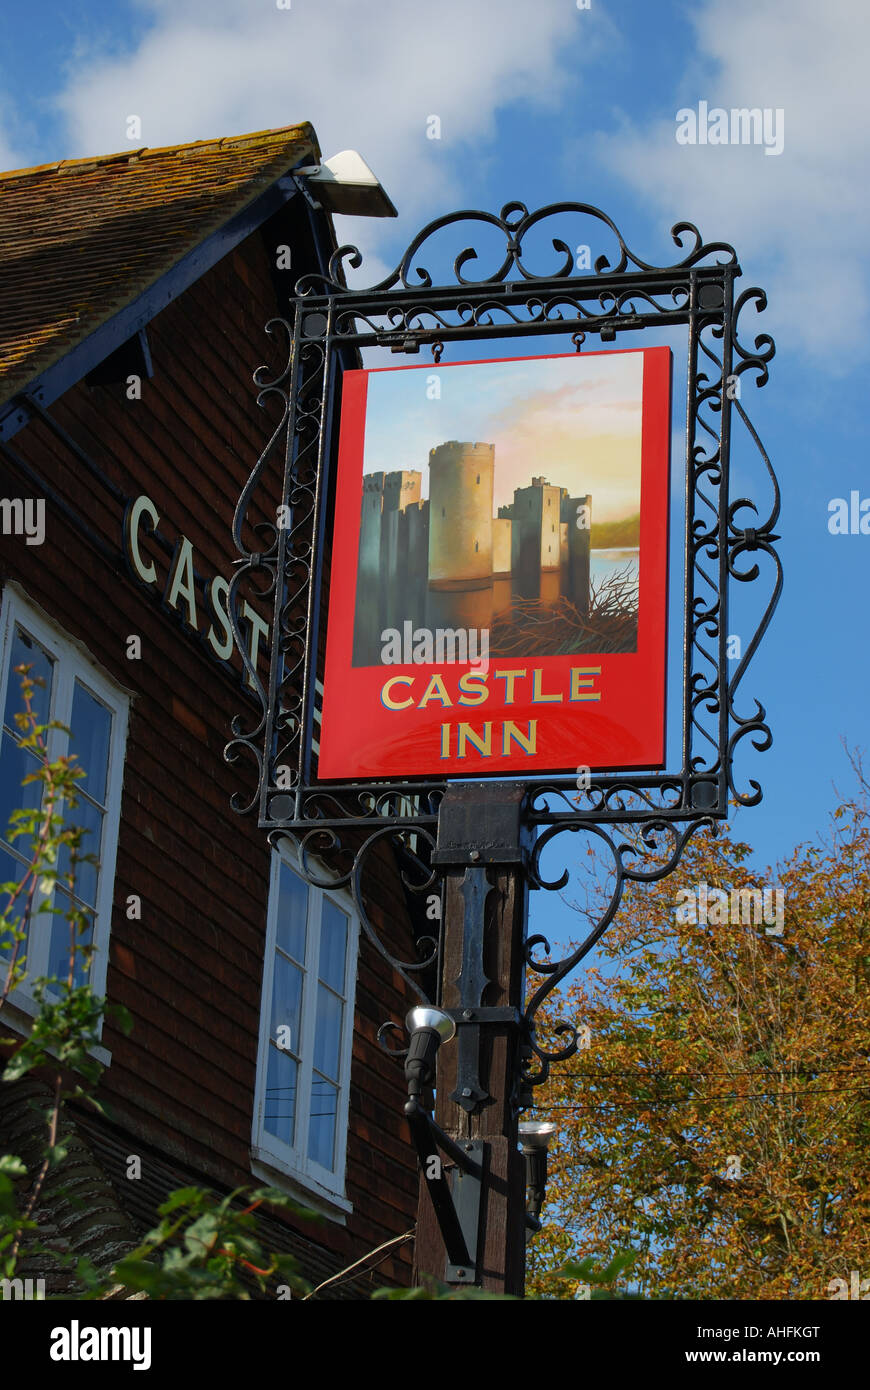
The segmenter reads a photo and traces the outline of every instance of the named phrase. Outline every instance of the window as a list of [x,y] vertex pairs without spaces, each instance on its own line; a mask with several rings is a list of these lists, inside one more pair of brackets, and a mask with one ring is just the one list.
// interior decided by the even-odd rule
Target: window
[[343,1211],[352,1210],[343,1194],[353,1024],[353,1005],[358,923],[347,894],[329,892],[309,886],[297,871],[289,853],[273,853],[268,911],[260,1035],[252,1142],[253,1159],[287,1175]]
[[[45,684],[35,688],[33,703],[40,724],[55,719],[70,729],[70,735],[56,728],[46,733],[50,759],[73,754],[86,775],[78,781],[76,809],[59,808],[65,819],[85,828],[80,849],[97,860],[78,864],[73,894],[76,905],[84,909],[91,920],[90,939],[96,948],[90,964],[90,983],[98,995],[104,995],[108,952],[128,710],[128,696],[94,665],[83,647],[68,638],[7,585],[0,634],[0,708],[3,712],[0,734],[0,882],[20,881],[30,860],[27,837],[6,840],[11,811],[41,804],[42,784],[34,781],[22,787],[22,779],[39,765],[34,754],[20,745],[21,734],[14,717],[25,708],[15,667],[26,664]],[[27,1015],[35,1012],[29,982],[41,975],[67,976],[70,926],[63,913],[72,901],[67,887],[59,881],[47,894],[39,887],[34,897],[28,937],[18,953],[26,956],[27,977],[10,996],[10,1003]],[[62,877],[69,869],[69,852],[64,850],[58,860],[58,873]],[[85,967],[80,959],[76,984],[86,983]],[[37,911],[48,899],[58,913]],[[0,969],[5,955],[0,949]]]

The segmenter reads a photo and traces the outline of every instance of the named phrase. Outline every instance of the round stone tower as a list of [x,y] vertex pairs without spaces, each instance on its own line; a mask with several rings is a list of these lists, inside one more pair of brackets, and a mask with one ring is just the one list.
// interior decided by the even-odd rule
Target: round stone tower
[[484,578],[492,574],[492,523],[494,448],[493,444],[450,441],[430,450],[429,461],[430,531],[429,538],[429,583]]
[[431,450],[429,457],[429,561],[428,565],[430,626],[489,627],[492,613],[492,593],[494,444],[448,441]]

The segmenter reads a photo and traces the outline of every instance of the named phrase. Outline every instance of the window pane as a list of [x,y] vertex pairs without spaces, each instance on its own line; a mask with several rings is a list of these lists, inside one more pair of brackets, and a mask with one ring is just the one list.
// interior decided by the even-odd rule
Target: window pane
[[334,1169],[334,1153],[338,1089],[323,1078],[314,1074],[312,1081],[312,1092],[308,1150],[310,1158],[328,1170]]
[[264,1112],[264,1126],[266,1130],[285,1143],[292,1147],[294,1140],[298,1068],[296,1061],[270,1043],[268,1051],[268,1062]]
[[275,1042],[278,1038],[278,1026],[290,1026],[289,1049],[298,1056],[300,1049],[300,1013],[302,993],[302,971],[280,954],[276,954],[273,981],[270,1037]]
[[14,667],[18,665],[28,665],[31,669],[29,673],[31,679],[42,678],[46,685],[34,689],[32,703],[38,722],[43,724],[48,722],[50,705],[53,659],[26,632],[16,626],[14,638],[12,642],[4,721],[11,728],[17,730],[14,720],[14,714],[25,711],[21,694],[20,677],[15,674]]
[[[64,807],[64,825],[82,826],[85,830],[79,848],[81,854],[93,854],[100,860],[102,829],[104,813],[82,798],[75,808]],[[81,861],[76,866],[75,893],[91,906],[96,906],[99,871],[99,864]],[[68,874],[70,866],[70,855],[68,847],[63,846],[58,855],[58,872],[61,879]]]
[[317,995],[317,1011],[314,1056],[314,1066],[331,1077],[338,1079],[343,1007],[341,1001],[320,983]]
[[340,911],[329,899],[323,898],[319,974],[321,979],[328,984],[339,994],[344,994],[345,967],[348,919],[346,914]]
[[[24,776],[39,770],[40,763],[34,756],[17,744],[9,734],[3,733],[0,748],[0,837],[7,839],[11,812],[16,809],[37,808],[41,805],[43,784],[40,780],[21,786]],[[12,842],[22,855],[31,856],[32,836],[19,836]]]
[[[19,883],[24,876],[25,866],[5,849],[0,849],[0,883],[11,882]],[[16,924],[20,921],[26,898],[26,889],[15,901],[10,911],[12,922]],[[11,953],[13,944],[8,936],[0,935],[0,955],[7,959]],[[17,960],[19,964],[27,951],[27,940],[19,944]],[[3,891],[0,895],[0,904],[5,911],[9,900],[7,893]]]
[[[41,914],[40,922],[51,922],[51,930],[48,965],[45,973],[49,976],[56,976],[63,982],[67,982],[69,971],[70,945],[70,923],[64,914],[70,910],[71,901],[68,894],[57,888],[53,905],[59,910],[50,914]],[[74,986],[86,984],[91,970],[77,950],[75,963]],[[88,946],[93,938],[93,919],[91,916],[89,929],[83,933],[76,932],[76,943],[81,946]]]
[[99,702],[76,680],[74,691],[70,722],[71,738],[69,753],[76,755],[77,761],[75,765],[85,770],[88,775],[77,783],[96,801],[105,804],[112,716],[105,706]]
[[277,930],[277,946],[304,965],[305,957],[306,927],[308,892],[307,887],[303,880],[283,862],[280,867]]

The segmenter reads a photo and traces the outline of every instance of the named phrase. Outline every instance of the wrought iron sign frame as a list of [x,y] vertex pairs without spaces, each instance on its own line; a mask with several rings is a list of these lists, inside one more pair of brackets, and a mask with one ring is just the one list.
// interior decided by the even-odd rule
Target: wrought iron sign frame
[[[524,858],[532,887],[560,889],[568,876],[548,881],[541,872],[541,853],[556,835],[583,829],[613,857],[613,892],[582,946],[560,962],[533,958],[542,936],[527,942],[527,964],[544,977],[523,1017],[526,1084],[544,1080],[551,1061],[572,1055],[576,1034],[559,1050],[546,1050],[534,1037],[534,1015],[545,997],[592,948],[616,913],[626,880],[651,881],[672,871],[693,831],[727,816],[729,798],[747,807],[761,800],[760,784],[735,785],[734,754],[746,738],[761,752],[772,743],[764,708],[738,709],[740,686],[779,598],[783,576],[775,547],[780,498],[774,470],[732,384],[749,373],[764,386],[775,343],[762,332],[748,348],[738,338],[738,318],[750,306],[761,313],[767,298],[759,287],[734,292],[741,270],[731,245],[705,242],[691,222],[677,223],[670,234],[683,256],[671,265],[656,268],[631,253],[611,217],[590,205],[566,200],[531,213],[517,201],[495,214],[466,210],[440,217],[420,230],[391,274],[370,289],[348,288],[343,265],[359,268],[363,259],[352,245],[336,249],[324,274],[301,278],[288,317],[270,321],[266,331],[283,342],[281,370],[258,369],[259,405],[273,410],[272,433],[244,488],[233,524],[239,556],[229,592],[229,616],[260,714],[237,715],[225,757],[253,759],[256,785],[253,796],[235,798],[235,810],[255,813],[273,841],[289,835],[311,883],[351,888],[367,936],[424,1001],[422,979],[438,960],[438,941],[420,939],[418,961],[397,960],[369,919],[361,880],[367,860],[387,839],[401,850],[408,890],[429,896],[449,868],[485,873],[485,864],[504,861],[481,846],[464,858],[435,852],[440,806],[449,781],[421,778],[344,783],[320,782],[316,774],[316,690],[324,630],[323,567],[330,495],[334,483],[337,388],[348,351],[377,345],[412,354],[429,345],[437,363],[447,343],[561,334],[579,350],[591,334],[607,344],[623,333],[674,325],[687,328],[688,356],[685,488],[682,766],[675,772],[594,774],[587,789],[577,789],[575,775],[530,777],[525,783],[522,822],[535,841]],[[587,217],[617,248],[612,264],[601,254],[589,272],[579,272],[565,240],[550,240],[559,262],[550,274],[533,273],[524,262],[524,244],[551,217]],[[431,237],[463,223],[494,229],[506,239],[503,259],[490,276],[474,280],[464,273],[479,258],[471,246],[454,258],[452,283],[437,284],[419,259]],[[767,607],[735,668],[726,651],[730,585],[759,579],[758,551],[773,559]],[[734,416],[745,426],[765,468],[771,498],[764,516],[749,497],[731,497],[730,456]],[[263,686],[242,634],[240,610],[247,585],[274,604],[268,687]],[[263,500],[280,493],[280,520]]]

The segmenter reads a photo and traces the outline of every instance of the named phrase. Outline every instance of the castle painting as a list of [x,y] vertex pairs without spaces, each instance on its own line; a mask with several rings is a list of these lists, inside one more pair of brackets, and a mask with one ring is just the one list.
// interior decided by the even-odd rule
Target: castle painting
[[[506,656],[520,651],[536,655],[635,650],[637,638],[642,397],[642,359],[621,352],[606,370],[600,357],[528,359],[438,367],[438,395],[420,401],[422,382],[417,371],[370,373],[362,476],[353,665],[381,663],[390,633],[486,633],[489,656]],[[453,437],[471,424],[476,438]]]
[[667,592],[671,359],[667,347],[346,371],[342,389],[318,767],[319,778],[521,775],[530,770],[653,768],[663,766]]

